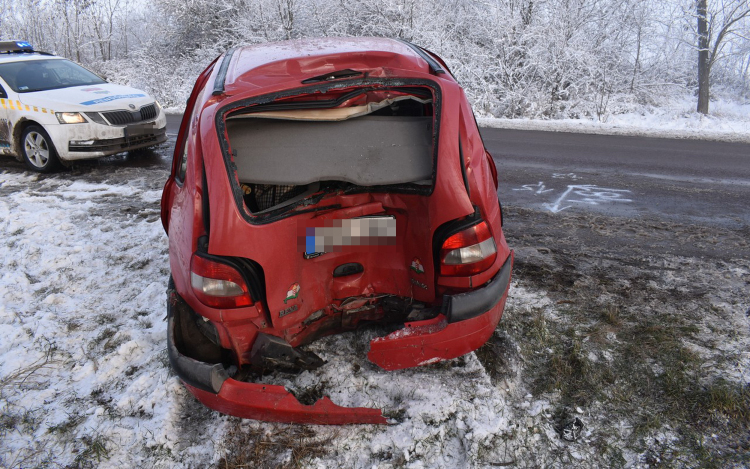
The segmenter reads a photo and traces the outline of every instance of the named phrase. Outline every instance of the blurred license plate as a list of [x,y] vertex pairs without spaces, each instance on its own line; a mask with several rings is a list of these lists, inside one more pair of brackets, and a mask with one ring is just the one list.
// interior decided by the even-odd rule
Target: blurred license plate
[[149,123],[147,124],[135,124],[125,127],[125,139],[128,140],[146,135],[152,134],[155,128],[153,123]]
[[340,251],[359,246],[391,246],[396,244],[396,220],[394,216],[379,216],[337,220],[327,220],[315,223],[324,226],[304,226],[304,236],[299,236],[298,245],[307,257],[315,257],[323,253]]

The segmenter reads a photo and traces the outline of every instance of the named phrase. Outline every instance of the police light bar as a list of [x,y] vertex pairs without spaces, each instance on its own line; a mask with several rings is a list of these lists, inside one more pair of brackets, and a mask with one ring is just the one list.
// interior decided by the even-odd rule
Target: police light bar
[[25,41],[0,41],[0,53],[28,53],[35,52],[31,44]]

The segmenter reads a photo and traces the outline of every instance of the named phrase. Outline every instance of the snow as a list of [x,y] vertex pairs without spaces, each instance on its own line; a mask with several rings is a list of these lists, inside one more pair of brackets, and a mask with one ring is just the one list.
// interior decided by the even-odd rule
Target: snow
[[[124,179],[119,183],[75,181],[60,177],[44,178],[22,173],[5,173],[0,176],[0,228],[5,246],[0,257],[0,375],[2,382],[0,405],[5,418],[31,413],[32,424],[0,434],[0,464],[25,466],[48,458],[62,465],[73,464],[86,449],[86,439],[105,441],[109,457],[102,466],[138,466],[145,460],[144,452],[151,448],[177,449],[183,434],[181,418],[187,392],[168,369],[165,350],[164,294],[167,277],[167,242],[158,217],[159,190],[142,178]],[[195,454],[212,454],[211,440],[194,445]]]
[[[238,421],[207,409],[197,402],[170,370],[166,353],[165,291],[169,274],[167,240],[159,219],[159,199],[167,171],[150,167],[102,167],[45,177],[11,169],[0,173],[0,390],[0,467],[56,466],[139,467],[204,467],[217,464],[231,449],[226,440],[232,428],[257,429],[272,435],[278,427],[264,422]],[[297,375],[273,374],[264,382],[281,385],[296,393],[316,389],[339,405],[384,408],[392,424],[386,426],[312,427],[317,439],[330,441],[330,451],[309,461],[309,467],[489,467],[523,461],[532,467],[572,458],[590,458],[589,449],[567,446],[552,427],[555,396],[528,394],[521,377],[523,364],[511,361],[503,378],[493,380],[476,354],[406,370],[385,372],[366,360],[368,344],[379,332],[366,330],[326,337],[307,347],[328,362],[318,370]],[[641,116],[611,116],[606,123],[587,121],[479,121],[502,126],[546,126],[600,132],[645,132],[673,125],[675,135],[749,141],[750,107],[728,104],[715,106],[716,117],[702,118],[686,111],[677,124],[667,111]],[[526,288],[514,280],[505,313],[523,315],[542,310],[545,321],[560,321],[564,317],[546,293]],[[736,369],[726,371],[729,379],[750,383],[748,337],[742,336],[710,350],[691,344],[702,355],[737,353]],[[747,327],[745,319],[732,314],[739,306],[718,295],[712,304],[737,331]],[[589,407],[574,409],[586,422],[584,440],[607,413],[594,416]],[[734,266],[723,274],[737,281],[750,275],[748,268]],[[629,465],[637,465],[641,457],[624,448],[623,455]],[[663,288],[682,287],[666,270]],[[588,357],[592,361],[613,359],[604,351]],[[612,331],[605,340],[619,340]],[[394,334],[409,335],[408,328]]]
[[660,107],[642,106],[639,111],[617,114],[607,114],[601,121],[594,118],[542,120],[538,119],[517,119],[477,118],[479,125],[485,127],[521,130],[533,130],[614,135],[709,140],[750,143],[750,104],[722,99],[711,102],[710,115],[705,115],[695,112],[695,99],[685,96]]
[[[82,175],[69,173],[48,177],[9,171],[0,173],[0,230],[4,245],[0,261],[0,411],[5,422],[0,433],[0,466],[23,467],[53,462],[61,466],[92,463],[100,467],[200,467],[217,463],[227,450],[223,438],[232,420],[200,405],[170,370],[166,354],[165,291],[169,273],[167,243],[159,218],[159,188],[167,174],[161,170],[143,178],[143,168],[107,168]],[[318,435],[335,439],[335,448],[348,448],[313,461],[313,467],[381,467],[389,453],[395,466],[402,456],[405,467],[468,467],[504,460],[504,454],[526,444],[514,438],[520,424],[542,427],[549,404],[542,400],[513,405],[513,394],[525,395],[512,379],[494,384],[475,354],[449,361],[397,372],[385,372],[366,360],[366,347],[377,331],[367,330],[327,337],[309,346],[329,363],[312,373],[270,375],[267,382],[298,390],[317,388],[339,405],[380,407],[397,416],[386,426],[315,427]],[[544,297],[515,286],[510,303],[550,304]],[[246,422],[256,428],[272,428],[261,422]]]

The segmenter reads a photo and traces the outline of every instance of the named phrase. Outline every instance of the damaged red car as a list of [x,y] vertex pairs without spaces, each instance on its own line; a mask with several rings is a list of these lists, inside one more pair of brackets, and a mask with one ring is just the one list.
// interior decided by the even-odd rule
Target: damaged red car
[[375,38],[328,38],[281,42],[230,49],[207,68],[196,81],[179,130],[172,168],[162,196],[162,221],[169,238],[171,277],[168,292],[168,352],[171,366],[193,394],[207,406],[227,414],[259,420],[324,424],[387,423],[380,409],[340,407],[326,397],[304,406],[282,386],[262,384],[264,373],[277,370],[293,372],[326,366],[324,360],[304,347],[321,337],[375,324],[386,332],[371,341],[367,359],[384,369],[395,370],[451,359],[475,350],[487,341],[501,317],[509,289],[513,258],[503,235],[496,166],[483,144],[465,94],[439,56],[405,41]]

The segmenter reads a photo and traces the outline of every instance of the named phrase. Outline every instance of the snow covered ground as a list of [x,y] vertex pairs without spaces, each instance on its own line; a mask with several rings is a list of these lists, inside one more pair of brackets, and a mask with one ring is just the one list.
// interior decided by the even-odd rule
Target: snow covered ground
[[[514,281],[502,323],[486,348],[458,359],[411,370],[384,372],[365,360],[371,329],[328,337],[309,346],[329,363],[313,373],[269,375],[268,382],[285,385],[299,395],[327,395],[339,405],[383,407],[393,422],[392,426],[304,427],[246,421],[221,415],[200,405],[170,371],[166,354],[165,292],[169,273],[166,237],[159,221],[159,198],[167,173],[162,162],[170,150],[166,145],[137,164],[99,163],[51,176],[38,176],[6,161],[0,179],[0,467],[240,467],[398,467],[601,467],[611,461],[623,466],[646,466],[669,457],[691,459],[678,435],[704,436],[701,426],[674,427],[668,416],[637,434],[641,424],[631,406],[649,415],[661,398],[657,387],[652,401],[633,401],[623,393],[653,370],[647,381],[657,384],[669,362],[649,357],[643,368],[633,368],[635,377],[618,376],[617,384],[604,384],[589,406],[565,408],[566,418],[579,417],[587,424],[578,443],[567,442],[558,435],[562,394],[558,391],[535,392],[529,388],[546,378],[538,372],[559,355],[572,336],[584,352],[570,356],[595,374],[604,369],[630,369],[630,358],[622,353],[634,331],[656,334],[675,321],[681,328],[667,329],[664,336],[684,330],[676,318],[691,323],[672,345],[676,355],[689,345],[708,358],[694,366],[727,371],[726,377],[748,386],[747,280],[747,258],[721,262],[686,261],[660,269],[649,267],[642,251],[631,254],[629,261],[598,269],[596,249],[576,260],[579,232],[590,225],[584,214],[568,214],[548,221],[548,238],[526,240],[519,233],[513,241],[522,275]],[[691,236],[723,243],[737,252],[748,248],[740,233],[717,238],[711,227],[674,226],[654,231],[645,219],[642,227],[668,239]],[[705,442],[731,454],[744,448],[733,433],[711,430]],[[509,216],[529,226],[551,215],[509,208]],[[567,222],[571,227],[573,245],[553,253],[538,246],[558,246]],[[580,276],[588,267],[589,273],[564,287],[545,283],[552,273],[563,280],[573,272]],[[627,297],[626,304],[597,312],[619,295]],[[704,297],[688,288],[696,283],[716,291]],[[630,233],[638,220],[619,220],[622,233]],[[618,266],[629,275],[598,279]],[[574,293],[589,287],[595,300]],[[657,317],[646,329],[637,320]],[[611,244],[640,248],[642,242]],[[627,259],[614,252],[608,259]],[[741,446],[726,449],[725,441]],[[527,233],[540,234],[541,225]],[[670,321],[659,319],[671,311]]]
[[[29,467],[41,465],[90,467],[199,467],[218,462],[231,449],[222,437],[235,426],[273,434],[279,426],[228,418],[199,405],[169,370],[165,347],[165,292],[168,276],[167,240],[160,223],[158,202],[166,172],[160,169],[103,167],[45,177],[14,169],[0,173],[0,231],[4,245],[0,259],[0,467]],[[341,405],[371,405],[388,409],[396,424],[388,426],[316,427],[315,438],[330,441],[334,449],[313,462],[313,466],[380,467],[470,467],[510,461],[529,451],[526,442],[546,438],[563,443],[543,417],[549,403],[533,399],[517,386],[517,374],[511,368],[502,383],[494,382],[474,354],[447,363],[397,372],[383,372],[365,359],[371,330],[327,338],[314,344],[314,350],[329,362],[319,372],[269,378],[301,392],[322,392]],[[515,287],[508,309],[532,303],[549,303],[543,295]],[[289,450],[274,455],[281,464],[292,455]]]
[[[114,171],[99,183],[68,175],[45,178],[23,172],[4,172],[0,177],[0,226],[4,247],[0,263],[0,410],[3,419],[0,467],[31,467],[46,461],[62,465],[108,460],[105,465],[147,466],[148,452],[161,448],[172,449],[181,436],[182,412],[187,395],[176,379],[170,376],[164,344],[165,287],[168,274],[166,238],[159,220],[160,180],[130,171]],[[206,448],[193,448],[204,454]]]
[[613,135],[620,135],[725,141],[750,143],[750,103],[742,103],[721,99],[711,102],[710,115],[703,115],[695,112],[695,99],[687,96],[660,107],[642,107],[639,112],[632,112],[619,114],[605,113],[600,120],[595,118],[587,119],[554,119],[548,120],[477,118],[479,126],[523,130],[535,130]]

